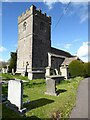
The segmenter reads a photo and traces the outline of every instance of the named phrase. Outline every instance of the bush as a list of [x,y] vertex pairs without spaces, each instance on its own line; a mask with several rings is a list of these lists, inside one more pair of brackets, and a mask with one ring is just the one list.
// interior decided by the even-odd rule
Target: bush
[[84,63],[84,77],[90,77],[90,62],[86,63]]
[[73,77],[82,76],[80,77],[84,76],[84,70],[85,72],[84,65],[84,64],[78,60],[76,60],[72,61],[69,65],[69,72],[72,78]]

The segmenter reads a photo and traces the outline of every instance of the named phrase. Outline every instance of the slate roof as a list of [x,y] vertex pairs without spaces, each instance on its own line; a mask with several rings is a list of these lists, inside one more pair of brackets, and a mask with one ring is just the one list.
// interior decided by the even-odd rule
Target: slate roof
[[51,47],[51,51],[50,54],[51,54],[55,56],[55,55],[60,57],[63,58],[64,58],[63,63],[60,65],[69,65],[71,61],[72,62],[74,60],[78,60],[82,62],[84,62],[80,59],[79,58],[79,57],[72,55],[68,52],[58,49]]
[[65,58],[65,59],[62,64],[63,65],[69,65],[71,61],[72,62],[74,60],[78,60],[82,61],[76,56],[69,58]]
[[72,55],[68,52],[58,49],[51,47],[51,53],[58,55],[59,55],[67,57],[73,57],[73,55]]

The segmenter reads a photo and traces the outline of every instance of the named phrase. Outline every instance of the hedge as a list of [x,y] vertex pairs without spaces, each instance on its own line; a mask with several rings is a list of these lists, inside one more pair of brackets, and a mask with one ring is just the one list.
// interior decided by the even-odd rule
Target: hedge
[[69,65],[69,72],[71,76],[71,77],[84,76],[84,64],[78,60],[76,60],[72,61]]
[[84,77],[90,77],[90,62],[86,63],[84,63]]
[[73,77],[81,76],[86,77],[90,77],[90,62],[86,63],[84,63],[78,60],[76,60],[72,61],[69,65],[69,72],[72,78]]

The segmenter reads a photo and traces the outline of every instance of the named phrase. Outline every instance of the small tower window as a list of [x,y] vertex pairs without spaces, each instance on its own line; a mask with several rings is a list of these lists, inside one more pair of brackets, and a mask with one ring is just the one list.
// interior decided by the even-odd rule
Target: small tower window
[[44,28],[44,23],[42,21],[40,24],[40,30],[42,30],[43,32]]
[[23,24],[23,31],[27,30],[26,29],[26,27],[27,23],[25,21]]

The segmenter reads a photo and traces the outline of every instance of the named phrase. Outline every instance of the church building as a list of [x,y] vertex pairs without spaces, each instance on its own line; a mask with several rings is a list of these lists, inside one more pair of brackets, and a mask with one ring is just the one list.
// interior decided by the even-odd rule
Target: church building
[[18,41],[17,58],[17,68],[16,72],[18,73],[25,74],[25,72],[29,73],[31,79],[35,78],[34,75],[39,76],[36,78],[39,78],[40,74],[44,74],[45,76],[45,68],[49,66],[50,67],[53,69],[57,69],[59,71],[61,66],[65,63],[66,59],[71,59],[69,60],[77,59],[77,57],[73,56],[69,53],[55,48],[51,47],[51,17],[46,14],[47,13],[41,13],[43,12],[39,9],[36,9],[36,8],[33,4],[28,11],[27,9],[25,13],[22,13],[22,15],[18,17]]

